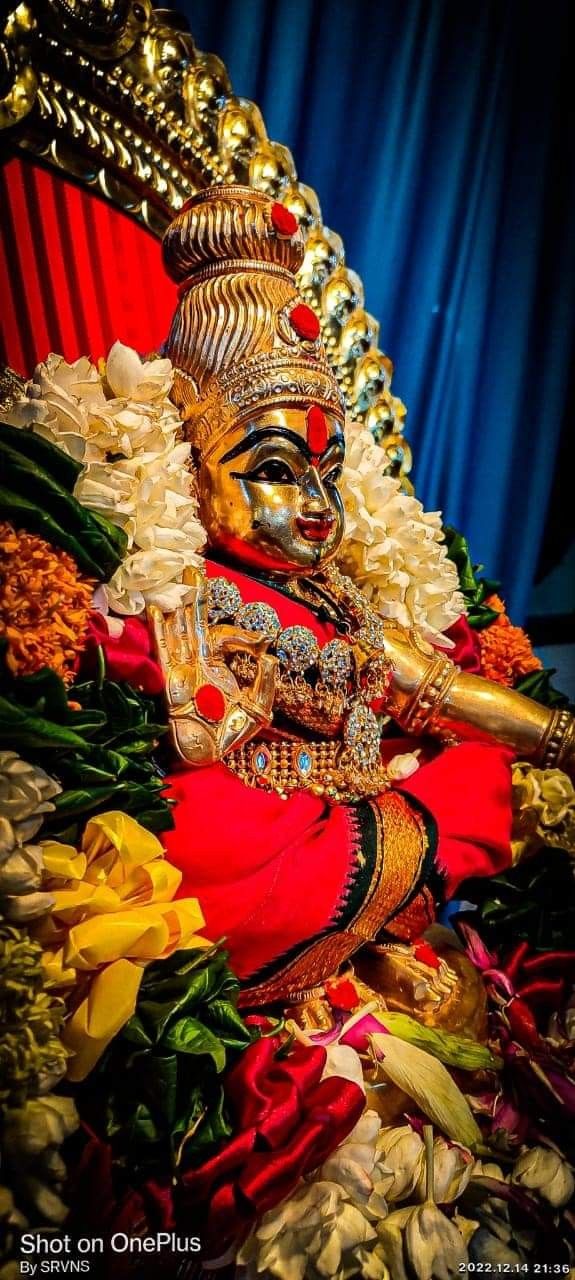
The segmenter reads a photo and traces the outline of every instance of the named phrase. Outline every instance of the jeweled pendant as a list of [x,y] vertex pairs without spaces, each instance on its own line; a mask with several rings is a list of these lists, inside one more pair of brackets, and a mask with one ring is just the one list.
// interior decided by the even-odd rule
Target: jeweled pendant
[[280,630],[280,620],[274,608],[266,603],[253,602],[241,606],[236,614],[235,621],[238,626],[251,632],[260,633],[271,642],[275,639]]
[[352,754],[357,767],[363,770],[372,768],[379,762],[380,750],[380,727],[376,716],[367,705],[358,700],[354,704],[347,718],[344,728],[344,741],[346,746]]
[[319,648],[317,640],[311,631],[307,627],[299,626],[292,626],[282,631],[277,641],[276,650],[277,656],[280,662],[290,674],[301,675],[317,663],[319,658]]
[[242,604],[241,594],[237,586],[222,576],[209,580],[208,587],[208,619],[211,624],[233,619]]
[[323,683],[331,687],[340,687],[346,684],[351,675],[353,662],[353,657],[351,646],[343,640],[335,638],[324,645],[320,652],[318,666]]

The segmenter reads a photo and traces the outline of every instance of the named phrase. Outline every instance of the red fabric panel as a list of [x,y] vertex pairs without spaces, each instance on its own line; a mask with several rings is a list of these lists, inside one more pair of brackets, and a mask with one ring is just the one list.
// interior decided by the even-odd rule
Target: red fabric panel
[[0,240],[0,360],[25,375],[32,374],[35,364],[53,350],[70,361],[87,354],[95,360],[106,353],[117,338],[141,352],[157,349],[166,336],[176,304],[176,289],[163,270],[160,241],[128,215],[56,171],[45,169],[27,157],[16,157],[0,168],[0,205],[2,234]]
[[431,762],[423,765],[401,785],[400,790],[419,799],[432,814],[438,826],[437,862],[445,876],[446,898],[452,897],[461,882],[469,877],[495,875],[510,865],[512,808],[511,799],[511,765],[514,755],[505,747],[468,741],[445,750]]
[[325,930],[336,918],[348,895],[348,886],[354,874],[360,841],[349,805],[330,806],[307,790],[294,792],[286,801],[274,792],[249,788],[221,763],[199,769],[182,768],[169,777],[170,797],[177,802],[174,811],[175,829],[161,835],[170,862],[184,875],[177,896],[197,896],[205,918],[205,934],[212,939],[224,936],[234,970],[243,980],[284,952]]

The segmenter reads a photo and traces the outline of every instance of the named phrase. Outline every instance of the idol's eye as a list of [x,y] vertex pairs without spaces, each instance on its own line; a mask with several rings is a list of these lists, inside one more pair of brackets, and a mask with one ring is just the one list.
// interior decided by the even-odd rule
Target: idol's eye
[[323,477],[325,483],[333,486],[337,485],[341,479],[343,469],[342,464],[337,464],[329,469],[329,470]]
[[277,459],[270,459],[257,466],[243,477],[255,481],[276,484],[294,484],[298,482],[291,468],[285,461]]

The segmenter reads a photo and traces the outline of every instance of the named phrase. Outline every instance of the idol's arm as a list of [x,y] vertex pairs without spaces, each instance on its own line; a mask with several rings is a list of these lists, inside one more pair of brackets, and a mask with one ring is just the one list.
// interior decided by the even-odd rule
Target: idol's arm
[[387,710],[403,729],[413,734],[430,733],[450,738],[494,741],[508,745],[520,757],[547,767],[561,767],[573,777],[575,770],[575,720],[567,710],[549,710],[516,691],[463,672],[442,655],[431,656],[428,646],[413,633],[393,624],[385,629],[385,653],[391,665],[392,681]]

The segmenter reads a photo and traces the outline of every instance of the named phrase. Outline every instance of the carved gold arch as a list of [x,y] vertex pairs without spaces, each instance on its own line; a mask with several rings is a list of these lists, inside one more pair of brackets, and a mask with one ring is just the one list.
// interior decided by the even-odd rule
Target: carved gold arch
[[184,18],[178,12],[152,8],[148,0],[26,0],[8,12],[0,39],[0,127],[9,150],[25,150],[98,192],[161,236],[173,213],[195,192],[212,183],[247,183],[265,191],[294,211],[305,233],[307,251],[300,275],[300,289],[319,315],[328,354],[344,393],[350,415],[363,422],[388,452],[388,471],[405,479],[411,467],[411,453],[403,437],[404,405],[391,393],[392,361],[377,348],[378,323],[364,308],[364,290],[359,276],[346,265],[341,237],[324,225],[316,192],[298,180],[292,155],[286,147],[269,139],[257,105],[234,94],[224,65],[217,56],[198,51]]

